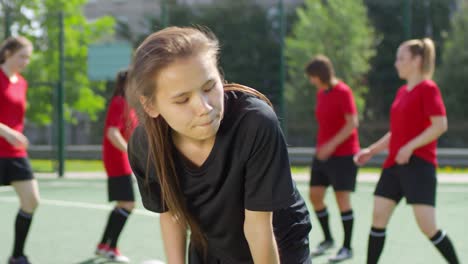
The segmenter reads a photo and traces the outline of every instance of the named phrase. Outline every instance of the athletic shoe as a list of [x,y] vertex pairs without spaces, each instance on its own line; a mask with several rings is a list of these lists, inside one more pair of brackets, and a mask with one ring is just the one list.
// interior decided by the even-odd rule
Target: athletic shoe
[[99,244],[96,249],[95,251],[95,255],[100,256],[101,256],[105,257],[109,249],[109,245],[107,244]]
[[109,248],[106,254],[106,257],[110,260],[115,262],[124,263],[128,263],[130,262],[129,258],[121,254],[119,250],[116,248]]
[[334,246],[334,241],[332,240],[325,240],[320,243],[319,244],[311,253],[312,256],[318,256],[323,255],[326,251]]
[[342,247],[337,253],[335,256],[329,258],[329,261],[332,263],[336,263],[344,260],[351,259],[353,255],[352,252],[352,250],[344,247]]
[[11,257],[10,258],[8,264],[31,264],[28,260],[26,256],[20,256],[15,258]]

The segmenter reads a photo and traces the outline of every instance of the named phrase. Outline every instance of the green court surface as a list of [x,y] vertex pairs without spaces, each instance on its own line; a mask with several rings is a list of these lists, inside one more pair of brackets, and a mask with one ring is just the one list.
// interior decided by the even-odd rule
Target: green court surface
[[[26,252],[33,264],[77,264],[108,263],[103,259],[95,258],[93,252],[98,241],[101,237],[103,229],[112,205],[107,203],[106,184],[105,179],[40,179],[41,203],[34,217],[32,228],[27,241]],[[395,213],[388,228],[386,245],[380,264],[399,263],[423,264],[431,263],[445,263],[431,243],[420,233],[413,217],[411,208],[401,202]],[[158,259],[164,260],[158,216],[145,210],[138,200],[137,208],[131,216],[121,236],[119,243],[120,250],[131,259],[132,263],[139,264]],[[466,225],[468,217],[468,184],[439,184],[437,200],[438,208],[437,214],[438,224],[446,230],[454,242],[461,260],[468,260],[468,242]],[[355,217],[355,225],[353,241],[354,259],[343,263],[365,263],[365,257],[372,210],[372,194],[374,183],[359,183],[357,191],[353,198]],[[18,207],[18,202],[14,191],[9,187],[0,187],[0,249],[0,263],[4,263],[11,252],[14,220]],[[327,198],[331,220],[332,231],[337,242],[342,240],[342,228],[338,211],[332,193],[328,192]],[[310,235],[311,245],[315,246],[323,237],[315,216],[311,215],[314,227]],[[303,196],[307,198],[308,184],[301,181],[298,186]],[[313,259],[314,264],[327,263],[327,255]]]

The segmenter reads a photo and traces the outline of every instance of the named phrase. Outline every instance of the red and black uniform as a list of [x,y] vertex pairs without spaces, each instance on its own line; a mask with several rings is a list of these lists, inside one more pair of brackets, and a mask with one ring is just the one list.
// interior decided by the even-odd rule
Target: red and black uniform
[[[322,89],[317,92],[316,101],[315,116],[318,123],[318,128],[316,149],[320,151],[320,147],[332,139],[346,124],[346,115],[357,115],[357,110],[352,91],[345,83],[341,81],[329,89]],[[332,185],[335,190],[344,190],[353,191],[355,187],[355,181],[357,173],[357,168],[353,161],[353,155],[359,151],[359,142],[357,129],[355,128],[347,139],[337,146],[334,152],[328,160],[324,161],[314,158],[312,165],[312,170],[310,184],[312,186],[325,186]]]
[[375,194],[381,196],[397,201],[398,202],[404,195],[410,204],[418,203],[435,205],[436,185],[436,172],[437,160],[436,156],[437,138],[427,144],[418,148],[414,151],[409,163],[404,165],[397,165],[395,159],[399,150],[409,142],[419,135],[431,125],[431,117],[436,116],[445,116],[446,112],[442,97],[439,89],[436,83],[431,80],[424,80],[408,92],[407,85],[402,86],[398,91],[391,108],[390,117],[390,129],[391,135],[389,147],[389,154],[383,166],[384,170],[377,186]]
[[[13,83],[3,70],[0,70],[0,122],[14,130],[23,133],[26,107],[26,94],[28,85],[26,80],[19,74],[16,73],[17,81]],[[27,151],[23,148],[16,148],[12,145],[4,138],[0,136],[0,185],[9,185],[11,181],[24,180],[28,180],[33,178],[32,170],[27,157]]]
[[131,177],[132,171],[128,159],[128,152],[122,151],[114,146],[107,137],[108,128],[113,127],[118,128],[123,137],[127,142],[137,123],[137,119],[135,111],[129,107],[124,97],[120,96],[114,96],[109,105],[104,128],[103,151],[103,160],[105,169],[109,179],[109,200],[133,201],[134,199],[133,190],[131,184]]

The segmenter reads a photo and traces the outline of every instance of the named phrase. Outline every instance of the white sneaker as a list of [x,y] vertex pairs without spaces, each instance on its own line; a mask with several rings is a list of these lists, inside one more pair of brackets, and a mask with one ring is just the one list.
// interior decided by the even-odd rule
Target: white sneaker
[[353,255],[352,252],[352,250],[344,247],[338,251],[336,255],[328,259],[331,263],[335,263],[349,259],[351,259]]
[[120,263],[128,263],[130,262],[129,258],[121,254],[119,250],[116,248],[109,248],[106,254],[106,256],[109,260]]

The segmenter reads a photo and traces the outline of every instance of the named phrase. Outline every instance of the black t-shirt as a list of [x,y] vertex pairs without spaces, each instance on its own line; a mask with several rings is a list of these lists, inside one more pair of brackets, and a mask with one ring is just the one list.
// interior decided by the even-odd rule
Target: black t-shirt
[[[273,225],[280,255],[289,255],[297,243],[307,238],[311,227],[307,208],[292,179],[286,144],[274,111],[263,101],[251,95],[241,92],[225,91],[225,112],[211,152],[202,166],[195,169],[187,164],[181,154],[174,150],[174,157],[176,169],[189,210],[197,219],[206,235],[210,254],[218,258],[224,263],[254,263],[243,231],[245,209],[256,211],[273,211]],[[136,177],[144,205],[148,210],[161,213],[167,210],[161,198],[160,186],[153,167],[147,165],[148,146],[145,130],[138,126],[131,139],[128,147],[130,163]],[[148,185],[144,179],[147,173],[149,177]]]

